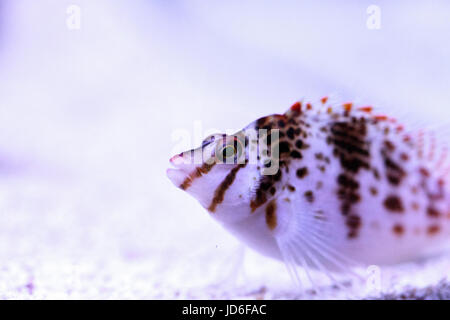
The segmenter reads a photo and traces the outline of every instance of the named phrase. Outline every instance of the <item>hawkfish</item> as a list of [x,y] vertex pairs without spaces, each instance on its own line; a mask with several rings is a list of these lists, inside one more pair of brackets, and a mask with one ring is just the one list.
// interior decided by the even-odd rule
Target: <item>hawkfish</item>
[[168,178],[178,187],[197,199],[210,215],[245,244],[262,254],[285,262],[289,270],[312,269],[327,272],[346,272],[354,266],[394,264],[434,255],[448,249],[450,232],[450,163],[445,143],[439,141],[437,135],[425,130],[409,130],[394,118],[379,113],[371,106],[357,106],[352,103],[330,104],[325,96],[315,103],[296,102],[283,114],[274,114],[258,119],[234,135],[219,134],[208,137],[199,148],[180,153],[169,159],[173,167],[167,170]]

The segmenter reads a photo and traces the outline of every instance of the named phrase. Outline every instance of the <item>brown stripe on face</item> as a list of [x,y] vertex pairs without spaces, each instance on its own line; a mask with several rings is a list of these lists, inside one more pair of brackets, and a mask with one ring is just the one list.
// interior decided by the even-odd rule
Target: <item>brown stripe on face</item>
[[212,164],[204,163],[201,167],[197,167],[193,172],[189,174],[179,187],[181,189],[185,191],[186,190],[191,186],[193,181],[197,178],[201,177],[201,176],[206,174],[213,168],[216,163],[214,161]]
[[225,194],[229,187],[231,186],[235,179],[237,172],[242,168],[246,166],[246,164],[239,164],[231,170],[219,186],[215,191],[213,199],[208,209],[208,211],[213,212],[216,210],[217,205],[218,205],[223,202]]
[[250,204],[251,210],[252,213],[263,204],[267,201],[267,197],[265,193],[259,188],[256,192],[256,198],[253,200],[252,200]]
[[276,228],[277,224],[276,208],[276,204],[275,201],[272,201],[267,205],[265,215],[266,223],[267,225],[270,230],[274,230]]
[[[252,213],[261,206],[266,203],[271,196],[273,196],[270,191],[278,182],[282,180],[282,172],[280,167],[275,175],[268,175],[260,176],[260,180],[259,186],[256,191],[253,199],[251,200],[250,205],[251,211]],[[275,190],[276,193],[276,187]]]

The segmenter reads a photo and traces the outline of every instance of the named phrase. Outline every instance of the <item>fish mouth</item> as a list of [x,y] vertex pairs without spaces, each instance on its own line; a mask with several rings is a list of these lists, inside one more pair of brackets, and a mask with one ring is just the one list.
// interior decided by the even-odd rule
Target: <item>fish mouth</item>
[[176,169],[184,171],[188,171],[196,166],[191,162],[191,160],[189,156],[188,158],[185,154],[181,153],[176,155],[169,159],[169,161],[172,167]]
[[169,159],[171,167],[166,170],[166,174],[169,179],[175,186],[180,187],[185,180],[189,175],[190,172],[195,169],[195,165],[191,163],[190,159],[185,156],[181,153],[181,154],[176,155]]

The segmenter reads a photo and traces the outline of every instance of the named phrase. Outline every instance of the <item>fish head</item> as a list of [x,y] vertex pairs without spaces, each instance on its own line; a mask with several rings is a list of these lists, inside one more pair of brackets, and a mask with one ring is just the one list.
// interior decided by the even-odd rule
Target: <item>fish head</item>
[[223,222],[235,222],[243,220],[253,214],[257,206],[255,206],[265,176],[276,174],[278,170],[277,151],[277,145],[273,143],[276,132],[267,130],[257,131],[257,127],[254,122],[234,135],[219,134],[211,135],[203,141],[201,147],[183,152],[172,157],[170,161],[173,167],[167,170],[168,177],[174,185],[194,197],[215,218]]

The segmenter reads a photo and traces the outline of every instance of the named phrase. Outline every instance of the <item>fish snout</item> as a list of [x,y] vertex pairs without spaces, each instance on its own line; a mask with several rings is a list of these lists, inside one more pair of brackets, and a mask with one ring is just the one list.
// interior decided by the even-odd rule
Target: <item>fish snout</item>
[[184,152],[171,157],[169,161],[172,167],[167,169],[166,174],[173,184],[179,187],[188,179],[191,173],[195,170],[196,166],[193,155],[191,155],[191,152]]

